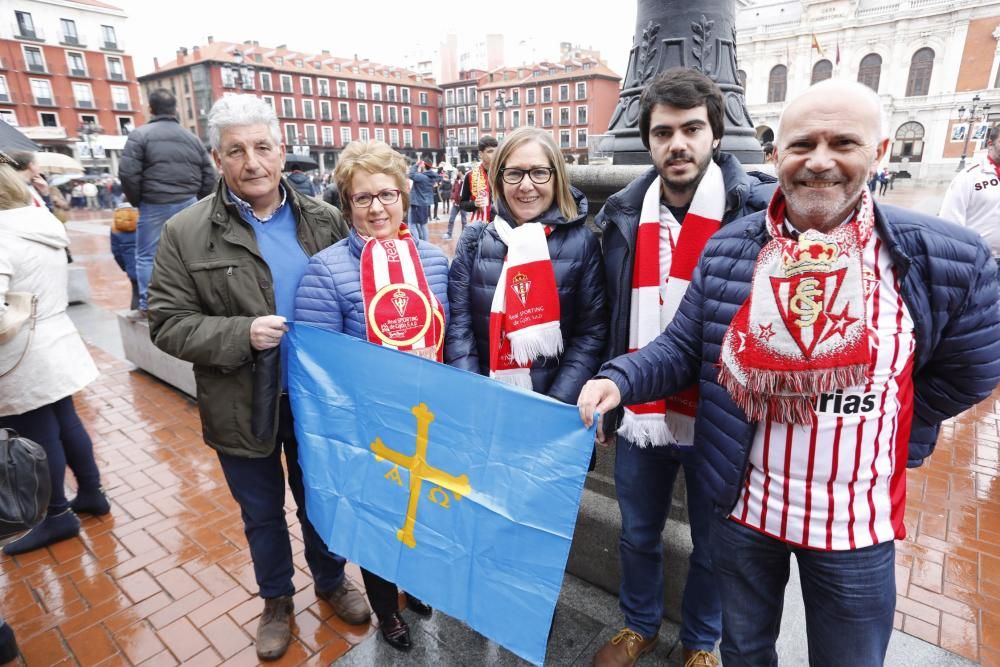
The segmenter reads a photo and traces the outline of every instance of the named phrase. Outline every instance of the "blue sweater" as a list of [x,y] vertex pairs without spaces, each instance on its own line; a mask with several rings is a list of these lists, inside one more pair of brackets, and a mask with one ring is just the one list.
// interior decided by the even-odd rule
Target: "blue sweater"
[[[366,340],[367,333],[360,279],[360,260],[365,241],[353,229],[348,238],[342,240],[317,254],[310,260],[295,297],[295,321],[318,326]],[[443,252],[432,244],[414,239],[428,285],[444,309],[446,324],[450,321],[449,304],[447,295],[448,261]]]

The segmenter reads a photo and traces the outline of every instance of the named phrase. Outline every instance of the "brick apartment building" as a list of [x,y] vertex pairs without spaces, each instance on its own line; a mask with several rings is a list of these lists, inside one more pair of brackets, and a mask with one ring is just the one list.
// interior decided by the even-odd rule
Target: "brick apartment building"
[[143,117],[132,59],[125,51],[121,35],[127,17],[121,9],[97,0],[62,0],[58,2],[19,0],[0,2],[0,15],[8,19],[0,22],[0,119],[17,127],[45,149],[77,157],[89,171],[117,171],[117,155],[124,145],[128,131],[142,121]]
[[556,63],[544,62],[524,66],[499,68],[492,71],[470,70],[461,72],[459,80],[441,85],[444,95],[444,130],[450,158],[457,163],[476,159],[478,137],[489,133],[500,139],[507,132],[523,125],[549,129],[565,157],[577,162],[586,162],[590,136],[605,133],[619,97],[620,77],[594,57],[585,56]]
[[288,151],[312,156],[325,171],[332,168],[340,151],[352,140],[384,140],[404,154],[438,161],[444,158],[440,135],[439,111],[441,92],[433,80],[406,69],[333,56],[327,50],[314,55],[289,49],[286,45],[266,47],[253,40],[240,43],[218,41],[209,36],[206,44],[177,50],[175,59],[138,78],[146,95],[160,87],[171,90],[177,98],[179,122],[207,141],[207,115],[214,101],[225,94],[244,93],[259,95],[275,108]]

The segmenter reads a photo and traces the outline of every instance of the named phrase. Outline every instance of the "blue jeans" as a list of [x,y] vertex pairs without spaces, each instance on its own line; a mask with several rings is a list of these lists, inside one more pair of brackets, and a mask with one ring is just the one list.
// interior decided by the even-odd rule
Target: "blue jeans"
[[288,472],[288,483],[295,501],[305,547],[305,557],[316,587],[323,592],[335,591],[343,584],[345,559],[329,550],[306,516],[304,492],[291,411],[285,395],[281,400],[277,440],[274,452],[266,458],[245,458],[218,453],[223,472],[233,497],[240,506],[245,532],[249,545],[260,596],[267,599],[294,594],[293,578],[294,570],[291,546],[284,508],[285,494],[285,481],[281,458],[282,447]]
[[880,667],[883,663],[892,630],[895,602],[894,542],[890,541],[851,551],[824,551],[795,547],[718,515],[713,522],[711,541],[713,561],[724,610],[723,635],[721,648],[722,662],[728,667],[778,665],[775,643],[779,633],[785,589],[789,575],[789,558],[794,552],[799,569],[804,604],[810,666],[815,667],[850,665],[854,667]]
[[425,241],[429,240],[427,227],[428,217],[428,206],[422,205],[411,205],[409,209],[408,222],[408,226],[415,237]]
[[464,229],[467,223],[467,212],[460,209],[459,205],[453,203],[449,217],[447,232],[448,235],[452,235],[454,225],[456,217],[460,214],[461,218],[462,229]]
[[696,650],[713,650],[721,635],[722,613],[709,550],[709,541],[712,516],[712,503],[698,475],[697,454],[692,447],[654,447],[640,448],[623,438],[618,438],[615,466],[615,483],[622,519],[622,532],[619,546],[621,565],[620,605],[628,627],[647,638],[658,632],[663,618],[664,582],[662,533],[670,509],[673,486],[679,469],[684,468],[691,535],[694,548],[690,558],[690,567],[683,594],[681,640],[685,648]]
[[170,217],[197,201],[195,197],[191,197],[182,201],[168,204],[157,204],[144,202],[140,204],[136,233],[136,268],[139,291],[139,309],[144,310],[148,309],[147,294],[158,243],[163,225]]

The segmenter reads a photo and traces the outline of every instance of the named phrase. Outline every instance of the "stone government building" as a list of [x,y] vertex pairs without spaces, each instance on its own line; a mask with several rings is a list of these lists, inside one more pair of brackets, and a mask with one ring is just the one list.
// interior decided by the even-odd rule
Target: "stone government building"
[[[984,146],[984,126],[1000,122],[1000,0],[764,0],[737,2],[737,55],[748,106],[761,142],[772,140],[783,104],[812,83],[831,77],[857,79],[876,90],[883,101],[891,143],[890,154],[884,166],[925,182],[948,181],[954,176],[968,134],[968,157],[978,159]],[[959,107],[969,108],[976,94],[992,108],[970,125],[959,120]]]

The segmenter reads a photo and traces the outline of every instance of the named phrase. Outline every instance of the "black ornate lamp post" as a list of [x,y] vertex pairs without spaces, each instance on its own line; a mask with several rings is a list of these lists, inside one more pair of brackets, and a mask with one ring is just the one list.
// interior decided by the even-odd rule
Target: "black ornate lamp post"
[[497,131],[499,135],[497,138],[502,138],[502,134],[505,130],[505,111],[514,106],[514,101],[507,99],[503,90],[497,90],[496,97],[494,105],[497,112]]
[[735,16],[735,0],[705,0],[695,3],[682,0],[638,0],[636,32],[618,105],[613,114],[608,131],[614,138],[614,164],[650,164],[649,154],[641,142],[638,129],[639,98],[644,86],[661,71],[678,66],[692,67],[702,72],[718,84],[724,96],[726,130],[720,149],[732,154],[745,164],[761,163],[763,158],[746,105],[737,74]]
[[968,109],[963,105],[958,108],[958,115],[960,123],[966,124],[966,129],[962,153],[959,164],[956,171],[961,171],[965,168],[970,138],[973,132],[972,127],[975,122],[981,120],[986,120],[991,105],[988,103],[983,103],[981,107],[978,106],[981,100],[980,95],[976,94],[971,101],[971,105]]

